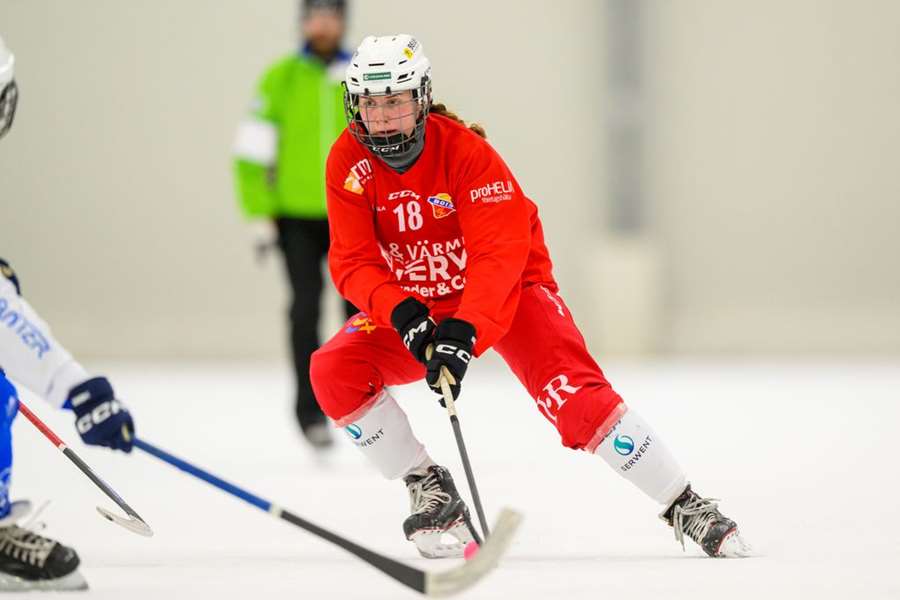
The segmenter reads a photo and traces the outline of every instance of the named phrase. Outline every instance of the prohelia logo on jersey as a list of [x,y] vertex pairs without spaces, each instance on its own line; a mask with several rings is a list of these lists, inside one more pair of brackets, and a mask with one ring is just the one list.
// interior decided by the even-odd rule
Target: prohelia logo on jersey
[[455,211],[455,207],[449,194],[445,193],[439,193],[435,195],[427,198],[427,202],[432,205],[433,216],[437,219],[443,218]]
[[368,334],[375,330],[376,326],[374,324],[367,316],[363,314],[351,321],[345,331],[348,333],[354,333],[361,330]]
[[344,182],[344,189],[358,195],[362,195],[364,191],[364,185],[373,178],[373,171],[370,163],[368,159],[362,159],[351,168]]
[[513,199],[514,188],[512,180],[498,180],[470,190],[470,197],[472,204],[479,200],[485,203],[497,203]]

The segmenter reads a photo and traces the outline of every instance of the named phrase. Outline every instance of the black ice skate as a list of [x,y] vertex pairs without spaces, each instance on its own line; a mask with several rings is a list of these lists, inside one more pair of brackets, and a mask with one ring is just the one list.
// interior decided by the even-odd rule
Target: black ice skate
[[735,522],[722,515],[718,508],[716,499],[702,498],[688,485],[684,491],[660,516],[664,520],[674,529],[676,539],[684,546],[684,538],[685,534],[698,544],[709,557],[724,557],[733,558],[750,556],[752,551],[750,547],[742,538]]
[[9,591],[13,592],[34,590],[51,591],[87,590],[87,583],[77,570],[80,561],[74,550],[54,540],[41,536],[27,526],[21,527],[15,523],[30,511],[30,503],[26,501],[13,502],[10,515],[0,520],[0,591]]
[[323,450],[331,448],[334,444],[331,431],[332,427],[327,421],[317,422],[312,423],[302,426],[302,431],[305,437],[312,447],[317,450]]
[[[407,476],[404,480],[408,488],[412,514],[402,523],[406,538],[414,542],[422,556],[426,558],[450,558],[463,557],[464,548],[471,542],[481,543],[471,521],[468,509],[456,489],[449,471],[440,466],[433,465],[424,472]],[[445,533],[457,541],[450,543],[442,543],[442,537]]]

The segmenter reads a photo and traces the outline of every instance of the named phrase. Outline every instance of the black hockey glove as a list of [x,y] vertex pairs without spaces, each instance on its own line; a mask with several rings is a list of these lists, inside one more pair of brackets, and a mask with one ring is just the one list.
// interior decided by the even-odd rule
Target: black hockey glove
[[134,438],[134,425],[130,413],[115,397],[110,382],[104,377],[96,377],[72,388],[67,399],[67,403],[76,415],[76,428],[84,443],[91,445],[99,445],[126,452],[131,452]]
[[428,307],[413,297],[409,297],[398,304],[391,313],[391,322],[394,328],[398,331],[405,346],[420,363],[426,364],[426,348],[433,341],[433,337],[436,326],[434,320],[430,317]]
[[21,288],[15,272],[9,264],[0,257],[0,276],[7,278],[14,286],[18,295],[21,296]]
[[[441,374],[445,367],[448,380],[454,401],[459,395],[462,381],[472,356],[472,352],[475,342],[475,327],[463,320],[452,318],[448,318],[440,323],[435,330],[434,338],[426,365],[426,380],[432,390],[442,396],[440,381]],[[441,406],[445,405],[445,401],[441,399]]]

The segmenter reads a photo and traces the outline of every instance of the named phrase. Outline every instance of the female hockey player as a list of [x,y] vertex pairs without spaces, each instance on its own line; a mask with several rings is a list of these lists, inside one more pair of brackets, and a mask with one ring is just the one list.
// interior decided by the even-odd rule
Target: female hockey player
[[[21,297],[19,281],[9,264],[0,259],[0,591],[85,589],[87,583],[77,570],[79,559],[74,550],[19,524],[32,508],[29,501],[10,502],[9,493],[12,465],[11,427],[19,406],[17,392],[7,376],[21,383],[53,405],[74,411],[77,431],[85,443],[105,446],[127,452],[131,452],[134,427],[129,411],[115,398],[110,382],[104,377],[91,377],[52,336],[48,328],[29,304]],[[16,107],[17,90],[13,76],[13,58],[0,37],[0,138],[11,128]]]
[[[539,411],[557,428],[564,446],[594,453],[663,507],[661,517],[672,527],[679,542],[690,536],[710,556],[741,556],[749,553],[734,522],[720,513],[715,502],[695,494],[677,462],[645,421],[621,400],[590,355],[554,280],[536,208],[478,126],[468,127],[441,104],[432,104],[430,64],[419,42],[408,34],[364,39],[346,72],[345,107],[348,126],[331,150],[326,171],[331,238],[329,262],[334,282],[343,296],[365,311],[312,356],[312,384],[325,412],[349,433],[357,445],[388,479],[403,478],[409,491],[412,514],[404,521],[404,532],[425,557],[458,556],[470,538],[471,520],[447,470],[435,464],[412,432],[406,416],[385,387],[423,379],[440,394],[440,377],[446,377],[456,397],[471,359],[494,347],[535,400]],[[459,543],[441,544],[441,533],[451,534]],[[534,340],[540,340],[541,352],[534,352]]]

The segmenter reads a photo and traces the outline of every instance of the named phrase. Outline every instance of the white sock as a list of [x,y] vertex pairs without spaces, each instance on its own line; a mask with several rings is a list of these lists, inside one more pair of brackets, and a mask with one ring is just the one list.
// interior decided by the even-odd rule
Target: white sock
[[686,485],[686,478],[682,469],[665,445],[645,421],[632,409],[628,409],[618,422],[614,425],[594,451],[619,474],[634,484],[646,494],[661,504],[668,505],[683,491]]
[[406,414],[385,388],[362,413],[350,415],[353,421],[348,423],[344,419],[340,423],[353,443],[381,472],[387,479],[398,479],[415,470],[422,469],[434,464],[424,447],[417,439],[412,431]]

